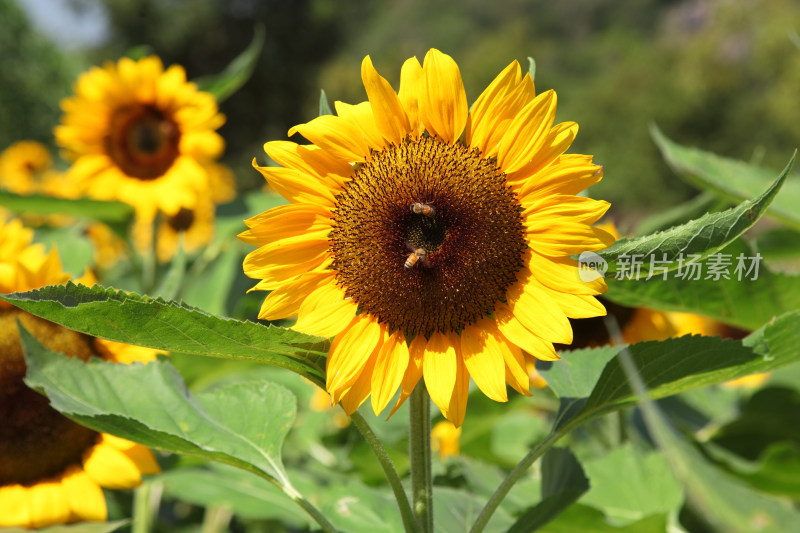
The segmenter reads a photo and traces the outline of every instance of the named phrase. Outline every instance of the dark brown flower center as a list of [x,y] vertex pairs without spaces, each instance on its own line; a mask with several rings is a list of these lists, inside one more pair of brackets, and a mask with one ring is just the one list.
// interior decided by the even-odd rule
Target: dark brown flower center
[[422,137],[371,154],[370,159],[359,167],[336,200],[333,229],[329,237],[338,282],[358,305],[360,310],[371,314],[393,330],[401,329],[409,338],[420,333],[428,337],[434,332],[460,332],[464,327],[493,312],[496,303],[505,300],[505,294],[523,264],[522,255],[527,246],[524,239],[520,205],[494,160],[482,158],[479,151],[459,144],[451,145],[433,137]]
[[167,218],[167,223],[171,228],[177,232],[186,231],[191,227],[195,219],[194,211],[184,208],[180,208],[180,210],[174,215]]
[[152,105],[132,105],[117,109],[112,115],[108,134],[104,140],[107,153],[119,168],[129,176],[144,180],[156,179],[166,173],[179,154],[180,131],[173,119],[162,111]]
[[70,464],[81,464],[83,453],[96,442],[98,434],[94,431],[76,424],[50,407],[48,399],[27,387],[23,382],[26,369],[16,321],[21,323],[49,349],[86,360],[94,354],[91,338],[38,318],[19,310],[0,308],[0,485],[33,483],[59,474]]

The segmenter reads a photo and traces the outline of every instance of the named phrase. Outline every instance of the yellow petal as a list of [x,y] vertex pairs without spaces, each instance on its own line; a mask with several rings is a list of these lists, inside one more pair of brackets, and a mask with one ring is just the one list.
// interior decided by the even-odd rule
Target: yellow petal
[[101,441],[101,442],[85,452],[83,460],[84,469],[94,483],[103,487],[115,489],[126,489],[138,486],[141,482],[141,472],[135,462],[122,451]]
[[279,239],[313,233],[331,229],[331,220],[329,211],[319,206],[311,204],[288,204],[271,209],[244,221],[250,229],[238,235],[241,241],[260,246]]
[[532,174],[528,173],[523,169],[516,173],[508,174],[508,180],[521,198],[534,194],[541,197],[548,197],[554,194],[577,194],[600,181],[603,175],[601,167],[592,163],[592,157],[579,154],[566,154],[559,157],[546,167]]
[[557,302],[566,316],[570,318],[590,318],[606,315],[606,309],[594,296],[569,294],[544,288],[550,292],[549,293],[553,300]]
[[535,225],[527,225],[527,238],[529,245],[537,252],[550,257],[560,257],[580,254],[586,251],[597,251],[611,246],[616,240],[613,235],[597,227],[593,227],[581,222],[573,222],[555,221],[543,217],[535,221]]
[[28,503],[30,507],[31,527],[36,528],[57,524],[62,524],[67,522],[70,517],[70,508],[67,494],[59,481],[55,480],[39,482],[28,489]]
[[416,57],[412,57],[405,61],[401,69],[400,84],[398,93],[398,97],[404,108],[409,122],[409,130],[414,137],[420,136],[424,127],[420,120],[420,100],[421,96],[424,92],[424,72]]
[[332,260],[329,252],[327,239],[308,240],[283,239],[261,247],[247,254],[243,266],[245,274],[255,279],[284,280],[308,272],[324,265]]
[[578,124],[574,122],[565,122],[553,126],[547,134],[546,138],[529,163],[508,175],[507,179],[511,183],[528,178],[555,162],[571,145],[577,135],[579,128]]
[[265,320],[275,320],[292,316],[297,314],[304,299],[321,285],[335,283],[333,273],[329,271],[311,272],[293,278],[272,291],[265,299],[260,309],[258,318]]
[[32,527],[31,504],[29,494],[29,489],[17,484],[13,485],[0,486],[0,527]]
[[478,387],[485,395],[493,400],[501,402],[507,401],[504,358],[500,345],[502,341],[490,333],[490,328],[493,323],[493,319],[483,318],[474,324],[467,326],[461,333],[461,349],[465,365],[471,377]]
[[519,63],[515,60],[506,67],[489,85],[472,105],[466,126],[466,142],[467,146],[480,148],[481,152],[486,152],[488,139],[505,117],[507,107],[502,105],[503,101],[508,94],[514,90],[521,77],[521,71]]
[[507,174],[522,168],[530,162],[544,144],[555,117],[557,97],[552,90],[541,94],[525,106],[519,114],[511,121],[500,144],[498,155],[498,164]]
[[67,497],[73,519],[81,521],[107,521],[107,511],[105,499],[101,488],[80,468],[72,465],[64,474],[62,481],[63,489]]
[[363,137],[361,128],[353,120],[331,115],[322,115],[305,124],[296,126],[288,131],[289,136],[299,133],[315,145],[323,149],[332,156],[346,162],[359,162],[364,161],[369,152],[369,147]]
[[423,362],[423,373],[426,387],[433,402],[444,412],[448,410],[453,395],[458,369],[458,364],[455,345],[447,335],[435,331],[428,340],[425,350]]
[[374,372],[372,374],[371,386],[372,396],[372,406],[376,415],[382,411],[394,395],[402,381],[409,364],[409,350],[402,332],[398,331],[389,337],[377,353]]
[[551,342],[547,342],[527,328],[514,314],[506,304],[498,303],[495,308],[494,316],[499,330],[507,340],[519,347],[529,354],[539,359],[551,361],[560,359],[560,357],[555,351]]
[[357,410],[370,394],[372,378],[374,372],[377,356],[381,348],[382,342],[380,342],[372,352],[361,370],[352,385],[342,389],[340,401],[343,408],[348,415],[350,415]]
[[334,157],[319,147],[312,145],[301,145],[288,141],[272,141],[264,144],[264,150],[268,156],[284,167],[293,169],[316,176],[323,184],[331,186],[331,181],[342,187],[348,178],[353,174],[353,167],[345,161]]
[[580,279],[578,261],[567,257],[547,257],[528,249],[527,263],[531,271],[538,281],[551,289],[571,294],[590,295],[603,294],[608,289],[602,277],[588,283]]
[[[444,416],[453,423],[456,428],[461,426],[465,416],[469,390],[469,374],[463,360],[460,350],[457,349],[456,376],[453,392],[447,410],[442,411]],[[457,344],[457,335],[451,334],[451,341]]]
[[390,418],[411,394],[424,374],[422,368],[427,340],[421,335],[417,335],[408,347],[409,357],[409,361],[401,382],[401,392],[397,402],[389,416]]
[[522,352],[521,348],[512,343],[507,341],[498,330],[497,334],[502,338],[501,347],[503,354],[505,365],[505,380],[518,392],[526,396],[530,396],[530,376],[528,372],[524,354]]
[[352,122],[359,128],[361,137],[363,138],[369,148],[373,150],[379,150],[384,148],[386,144],[380,132],[371,106],[369,102],[363,102],[353,105],[338,101],[333,104],[336,111],[339,116]]
[[364,313],[354,317],[349,326],[333,340],[329,353],[326,372],[327,382],[326,388],[334,403],[338,402],[340,389],[350,386],[355,380],[379,342],[384,328],[368,314]]
[[[529,330],[547,341],[568,344],[572,343],[572,329],[570,324],[557,302],[528,274],[524,280],[514,284],[507,290],[506,295],[508,302],[508,307],[516,318]],[[523,271],[527,271],[526,267]]]
[[588,224],[592,224],[603,216],[610,207],[610,202],[580,196],[556,194],[548,197],[542,197],[532,196],[520,198],[523,209],[522,215],[528,228],[536,227],[541,225],[552,224],[554,220],[568,222],[582,222]]
[[353,319],[357,310],[357,305],[352,299],[346,299],[344,289],[332,282],[322,285],[306,296],[299,309],[297,321],[292,329],[313,335],[317,335],[325,337],[334,337],[344,330]]
[[420,102],[422,120],[427,130],[433,135],[437,135],[445,141],[452,144],[459,138],[465,127],[468,114],[467,99],[460,72],[456,63],[451,57],[435,49],[431,49],[424,58],[423,67],[425,78],[425,90]]
[[373,65],[369,54],[362,61],[361,75],[378,129],[387,142],[398,145],[410,131],[409,121],[398,97],[388,82],[378,74]]
[[339,189],[338,185],[332,183],[328,184],[323,183],[313,175],[304,173],[295,169],[279,167],[262,167],[257,165],[254,158],[253,163],[254,168],[260,172],[274,189],[289,202],[296,203],[308,203],[330,208],[335,204],[334,197],[334,191]]

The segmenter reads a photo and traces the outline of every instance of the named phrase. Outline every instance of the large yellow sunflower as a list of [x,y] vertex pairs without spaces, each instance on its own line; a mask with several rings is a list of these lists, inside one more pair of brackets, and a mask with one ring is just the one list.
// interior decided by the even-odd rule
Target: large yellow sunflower
[[[50,407],[47,399],[26,386],[23,381],[26,369],[17,324],[21,323],[49,349],[85,360],[92,356],[120,362],[145,361],[153,359],[156,354],[151,350],[94,339],[33,316],[0,301],[0,446],[0,526],[37,527],[84,520],[101,521],[106,519],[107,511],[102,488],[131,488],[141,483],[141,475],[159,472],[158,466],[148,448],[129,441],[93,431],[76,424]],[[41,245],[31,245],[32,232],[15,220],[0,220],[0,293],[24,290],[66,281],[69,276],[64,274],[56,250],[46,255]]]
[[571,343],[572,332],[568,317],[590,317],[606,313],[594,297],[606,289],[603,279],[583,284],[571,255],[602,249],[613,242],[613,236],[591,225],[604,214],[610,204],[576,195],[602,178],[602,168],[593,164],[591,156],[564,154],[579,129],[574,122],[553,124],[557,97],[552,90],[536,96],[531,75],[522,75],[518,62],[510,63],[469,108],[459,69],[452,58],[432,48],[421,66],[415,57],[404,62],[397,94],[366,57],[360,70],[369,101],[354,105],[335,103],[338,116],[326,115],[290,129],[314,143],[306,146],[280,141],[266,143],[265,151],[281,167],[258,167],[270,185],[290,202],[249,219],[242,240],[260,247],[245,258],[244,273],[261,280],[254,289],[270,290],[258,316],[270,320],[298,314],[295,330],[334,338],[327,359],[327,390],[350,414],[371,394],[373,410],[380,413],[400,387],[399,407],[422,377],[431,398],[457,427],[464,419],[470,378],[490,399],[507,401],[506,383],[525,395],[530,392],[525,356],[549,360],[559,359],[551,343]]
[[124,57],[117,63],[107,63],[103,68],[95,67],[80,76],[74,88],[75,96],[62,101],[62,124],[55,128],[56,141],[64,150],[65,156],[75,161],[68,173],[69,178],[78,182],[91,197],[107,200],[119,200],[135,206],[138,217],[152,221],[158,211],[174,216],[181,208],[194,209],[200,193],[208,187],[210,170],[224,149],[224,141],[216,131],[225,121],[212,95],[198,90],[194,83],[187,82],[184,69],[176,64],[164,70],[160,58],[153,56],[136,61]]

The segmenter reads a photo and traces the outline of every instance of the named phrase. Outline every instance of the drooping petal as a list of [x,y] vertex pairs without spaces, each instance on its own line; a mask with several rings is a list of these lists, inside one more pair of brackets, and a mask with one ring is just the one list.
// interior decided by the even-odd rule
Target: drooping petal
[[381,339],[367,359],[366,362],[354,381],[350,386],[341,389],[340,402],[346,413],[350,415],[355,412],[371,393],[371,384],[375,369],[376,361],[385,340],[385,329],[382,333]]
[[461,347],[464,363],[471,377],[481,391],[488,397],[496,401],[503,402],[507,401],[507,396],[505,378],[505,365],[503,353],[501,346],[502,341],[492,334],[491,327],[495,322],[488,318],[483,318],[474,324],[466,327],[461,334]]
[[458,369],[458,363],[455,346],[447,335],[435,331],[428,340],[425,350],[423,362],[423,373],[426,387],[433,402],[444,412],[448,410],[454,391]]
[[459,138],[465,127],[468,114],[468,106],[465,91],[460,72],[456,63],[451,57],[435,49],[431,49],[424,58],[423,67],[425,78],[425,90],[420,102],[422,122],[431,134],[437,135],[445,141],[452,144]]
[[[457,428],[461,426],[465,417],[469,391],[469,380],[470,376],[459,349],[456,349],[456,377],[452,395],[447,410],[443,410],[443,415],[454,424]],[[451,342],[457,342],[457,335],[451,334],[452,337]]]
[[410,127],[408,119],[397,95],[386,80],[378,74],[373,65],[370,56],[366,55],[362,63],[361,75],[373,113],[378,130],[387,142],[398,145],[410,131]]
[[368,313],[355,316],[343,332],[336,336],[330,348],[327,362],[326,375],[327,381],[326,388],[335,404],[339,401],[342,390],[353,383],[367,362],[370,356],[379,343],[385,327],[378,323]]
[[411,394],[423,376],[423,364],[427,340],[421,335],[417,335],[408,347],[409,357],[408,363],[400,385],[401,392],[397,402],[389,415],[391,417]]
[[401,383],[409,365],[409,349],[402,332],[398,331],[389,337],[377,354],[371,385],[372,395],[372,406],[376,415],[382,411],[394,395]]
[[114,447],[100,442],[84,453],[83,461],[84,469],[92,480],[103,487],[115,489],[126,489],[138,486],[141,482],[141,472],[136,463],[122,451]]

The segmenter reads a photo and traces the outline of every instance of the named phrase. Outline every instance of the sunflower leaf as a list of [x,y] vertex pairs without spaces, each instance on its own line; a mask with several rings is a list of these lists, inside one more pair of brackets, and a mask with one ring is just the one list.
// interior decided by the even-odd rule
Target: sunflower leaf
[[[800,343],[800,311],[793,311],[777,318],[741,341],[723,340],[717,337],[688,336],[660,341],[651,341],[634,344],[628,347],[638,372],[653,399],[663,398],[689,390],[719,383],[754,373],[765,372],[800,361],[800,352],[796,348]],[[572,427],[592,418],[634,404],[638,401],[631,389],[619,360],[620,347],[603,347],[595,349],[578,350],[565,353],[563,360],[541,369],[541,374],[562,402],[556,426],[560,428]]]
[[[607,272],[625,274],[626,279],[637,279],[646,277],[650,271],[651,261],[658,261],[658,273],[679,269],[686,261],[696,262],[720,250],[732,242],[753,225],[762,216],[781,188],[795,160],[794,154],[786,167],[770,186],[754,199],[744,201],[736,206],[721,212],[709,213],[700,218],[670,229],[641,237],[619,239],[614,245],[597,253],[608,264]],[[637,259],[641,266],[636,268]]]
[[99,221],[107,224],[117,231],[124,234],[124,230],[133,219],[134,211],[132,206],[124,203],[86,199],[68,199],[37,195],[18,195],[0,190],[0,205],[14,213],[43,215],[60,214],[74,216],[81,219]]
[[242,52],[219,74],[200,78],[194,80],[200,90],[211,93],[219,103],[233,94],[247,82],[254,70],[263,47],[265,36],[265,30],[263,25],[255,25],[253,39],[247,48]]
[[[684,279],[669,275],[667,279],[657,276],[647,280],[617,280],[611,277],[607,279],[609,289],[604,297],[618,304],[634,307],[644,307],[662,310],[700,314],[734,326],[748,330],[756,329],[775,317],[800,307],[800,275],[773,272],[762,262],[756,277],[752,274],[740,280],[737,275],[726,279]],[[748,257],[755,257],[756,253],[751,250],[745,242],[740,239],[726,248],[725,255],[734,258],[741,254]]]
[[237,382],[192,395],[187,389],[180,375],[168,361],[160,360],[144,364],[125,365],[96,359],[86,362],[49,351],[20,324],[20,336],[26,356],[27,367],[26,384],[48,396],[53,407],[74,420],[97,431],[110,433],[158,449],[222,462],[255,472],[288,487],[288,480],[281,461],[280,450],[284,439],[294,420],[296,409],[296,398],[284,387],[263,381]]
[[[702,189],[707,190],[729,201],[739,201],[756,196],[769,185],[774,173],[765,168],[739,161],[722,157],[712,153],[679,145],[668,138],[653,124],[650,129],[651,135],[666,161],[676,173],[692,184]],[[781,193],[768,208],[768,214],[780,220],[787,225],[800,230],[800,214],[796,208],[800,203],[800,177],[795,173],[786,182]]]
[[27,292],[2,295],[1,298],[30,313],[86,334],[114,341],[168,351],[215,357],[255,361],[280,367],[293,371],[319,385],[324,386],[324,359],[327,353],[326,341],[320,338],[273,326],[265,326],[251,322],[217,317],[179,303],[160,300],[95,285],[91,288],[69,282],[66,286],[50,286]]
[[319,116],[328,115],[332,115],[333,113],[330,107],[326,93],[324,89],[321,89],[320,93],[319,108]]

